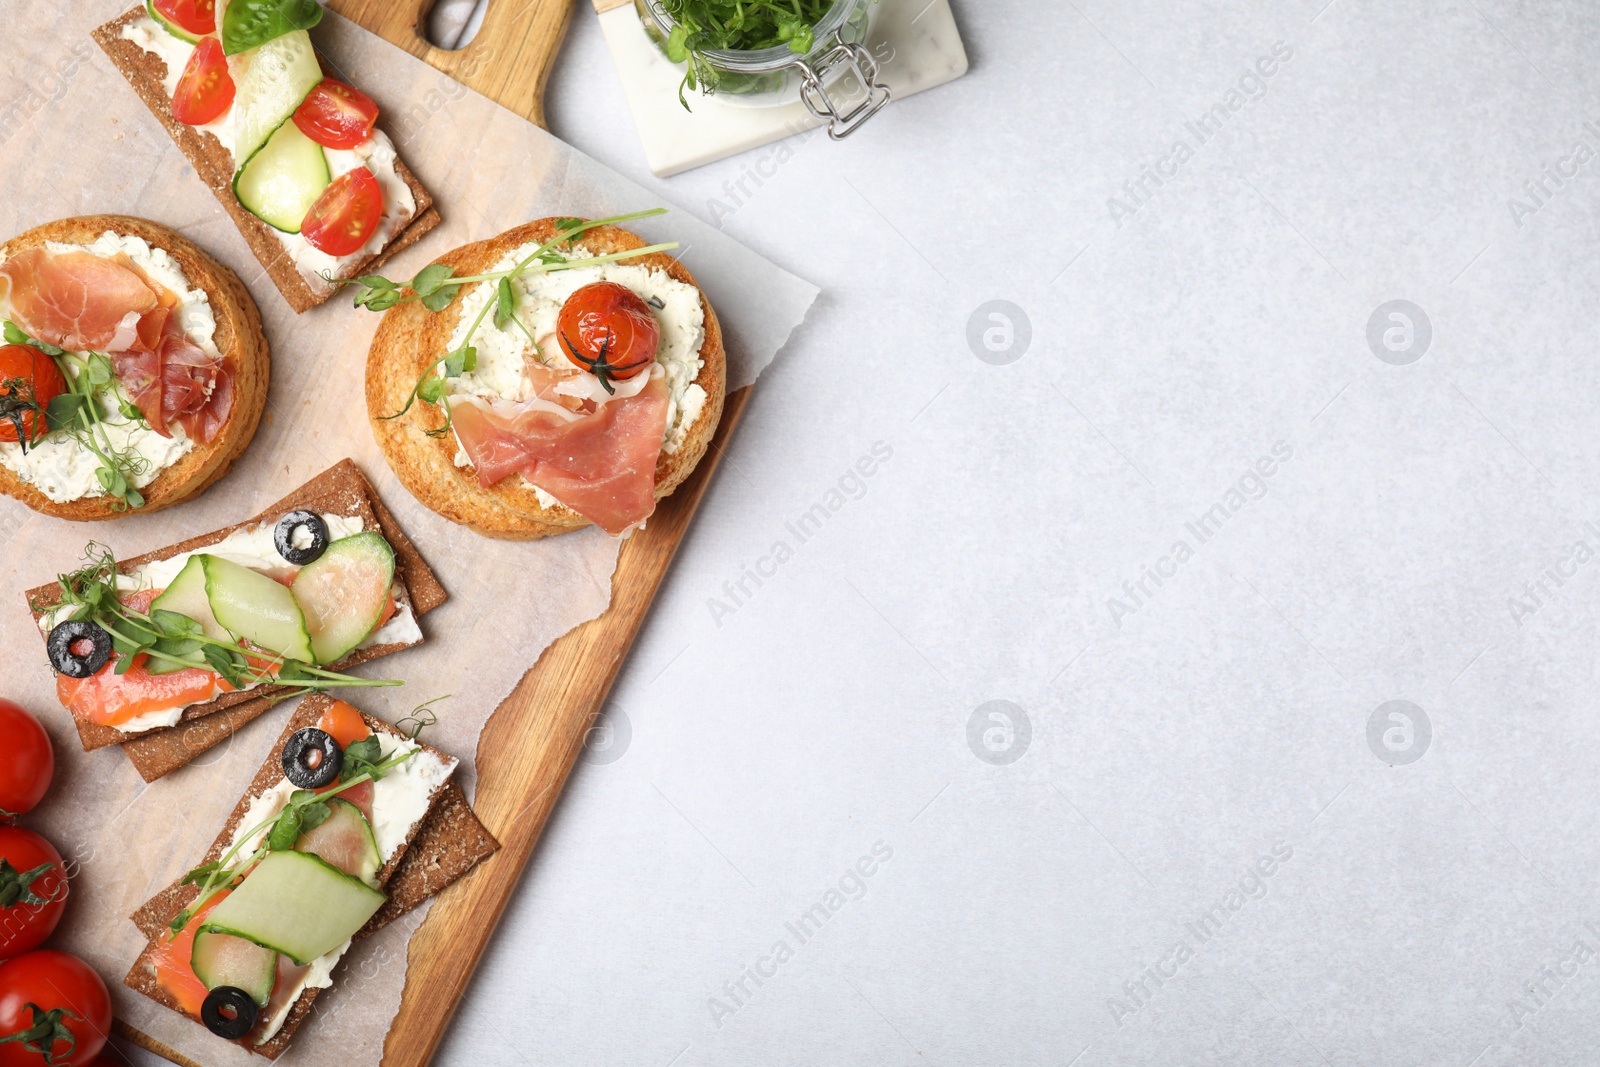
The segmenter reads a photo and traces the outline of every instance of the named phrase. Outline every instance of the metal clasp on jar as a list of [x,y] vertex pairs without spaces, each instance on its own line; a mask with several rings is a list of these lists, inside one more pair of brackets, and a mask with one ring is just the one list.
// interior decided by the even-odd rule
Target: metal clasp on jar
[[[800,96],[807,109],[820,120],[827,123],[830,138],[840,140],[850,135],[890,101],[892,93],[889,87],[878,82],[878,67],[876,61],[867,49],[860,45],[840,42],[825,52],[795,63],[802,75]],[[865,94],[861,100],[846,110],[841,110],[826,88],[826,82],[838,67],[843,67],[857,79]]]

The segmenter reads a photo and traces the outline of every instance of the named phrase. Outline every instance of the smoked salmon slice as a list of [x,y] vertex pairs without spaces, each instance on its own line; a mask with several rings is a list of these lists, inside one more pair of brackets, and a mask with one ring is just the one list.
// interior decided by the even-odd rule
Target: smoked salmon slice
[[214,672],[197,667],[161,675],[152,675],[144,668],[149,655],[141,652],[124,675],[115,675],[116,657],[91,678],[77,679],[57,675],[58,698],[74,717],[93,724],[116,727],[129,722],[144,714],[207,701],[218,693],[231,691],[233,686]]
[[[354,742],[370,737],[370,731],[356,708],[344,701],[333,701],[323,713],[316,726],[328,734],[344,749]],[[374,782],[368,781],[344,790],[338,796],[356,806],[370,822],[372,818],[372,803],[374,796]],[[337,782],[318,791],[326,793],[339,787]]]
[[195,913],[182,931],[169,940],[163,937],[152,948],[149,962],[157,981],[174,999],[183,1011],[197,1017],[209,991],[194,972],[191,961],[195,936],[204,924],[205,917],[231,893],[225,889],[217,892],[207,904]]

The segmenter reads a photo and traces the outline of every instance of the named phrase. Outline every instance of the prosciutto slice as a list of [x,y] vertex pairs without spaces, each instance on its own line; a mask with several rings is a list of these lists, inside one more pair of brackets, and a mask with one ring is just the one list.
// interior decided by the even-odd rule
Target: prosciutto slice
[[457,400],[452,409],[456,434],[476,470],[479,483],[487,489],[515,472],[612,535],[618,535],[648,518],[654,512],[655,471],[665,433],[670,394],[663,376],[656,374],[636,396],[615,398],[592,413],[577,415],[541,399],[522,402]]
[[161,414],[163,389],[161,355],[159,350],[116,353],[111,355],[114,372],[128,398],[139,410],[149,424],[160,432],[165,424]]
[[211,357],[188,338],[175,317],[162,307],[143,315],[133,344],[124,351],[110,353],[114,371],[125,393],[155,431],[165,437],[171,437],[174,422],[183,427],[187,437],[202,445],[211,443],[228,420],[234,401],[233,377],[223,361]]
[[231,414],[234,401],[233,374],[222,360],[213,358],[188,338],[174,312],[178,297],[152,281],[125,256],[104,258],[80,251],[57,253],[34,247],[0,264],[0,298],[8,298],[12,318],[32,336],[72,351],[106,352],[124,392],[156,433],[171,438],[173,424],[181,425],[189,438],[202,445],[213,442]]
[[103,258],[84,251],[53,253],[44,248],[31,248],[16,254],[0,266],[0,296],[9,296],[11,318],[30,335],[72,351],[107,350],[116,341],[128,342],[139,317],[161,305],[161,296],[132,264],[122,259]]
[[234,402],[233,375],[223,361],[212,358],[187,338],[180,329],[170,326],[165,337],[163,377],[162,418],[168,430],[174,421],[181,425],[189,438],[203,445],[213,442],[231,414]]

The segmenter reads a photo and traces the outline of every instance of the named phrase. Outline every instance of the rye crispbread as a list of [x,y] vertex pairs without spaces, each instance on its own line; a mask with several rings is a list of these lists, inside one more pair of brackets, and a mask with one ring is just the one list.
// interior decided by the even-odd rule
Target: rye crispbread
[[[450,349],[450,339],[460,320],[464,296],[460,296],[444,312],[430,313],[416,300],[400,303],[385,312],[368,354],[366,385],[368,409],[378,444],[398,478],[423,504],[448,519],[494,538],[532,540],[591,526],[591,522],[565,506],[543,507],[534,490],[516,475],[486,489],[480,486],[473,467],[456,467],[457,441],[453,435],[427,436],[445,426],[445,412],[431,404],[415,403],[403,417],[383,419],[402,409],[416,384]],[[659,455],[654,496],[659,500],[670,494],[694,469],[707,450],[721,417],[726,391],[726,357],[721,329],[714,311],[702,292],[701,303],[705,318],[705,337],[699,355],[704,364],[696,380],[708,397],[677,453]],[[544,218],[451,251],[437,260],[464,276],[487,272],[513,251],[528,243],[548,241],[558,233],[557,218]],[[625,230],[605,225],[583,233],[577,240],[599,255],[643,247],[647,242]],[[663,253],[653,253],[627,262],[664,271],[677,281],[697,286],[693,276],[677,259]]]
[[[366,529],[379,529],[395,552],[397,580],[402,594],[418,618],[445,602],[446,594],[416,548],[378,498],[370,483],[351,460],[345,459],[251,519],[169,547],[117,562],[124,574],[141,565],[213,545],[235,531],[278,519],[289,511],[303,509],[362,518]],[[133,734],[72,718],[85,751],[119,743],[146,781],[152,781],[184,765],[270,709],[285,687],[263,686],[255,689],[224,694],[215,700],[186,708],[177,726]],[[36,621],[60,601],[61,589],[58,581],[29,590],[26,596]],[[388,644],[359,649],[336,664],[333,669],[342,670],[406,648],[408,644]]]
[[214,442],[196,446],[141,490],[146,502],[133,513],[118,499],[98,495],[58,504],[4,466],[0,466],[0,491],[49,516],[79,521],[111,519],[130,513],[149,514],[191,499],[222,477],[251,442],[265,406],[270,376],[270,355],[256,304],[236,275],[186,238],[167,227],[143,218],[118,215],[93,215],[61,219],[35,227],[0,244],[0,261],[48,242],[88,245],[108,231],[139,238],[169,254],[192,286],[206,293],[216,322],[214,341],[234,379],[234,408]]
[[[431,795],[428,814],[410,829],[407,840],[376,875],[391,899],[356,937],[363,937],[422,903],[447,885],[429,870],[449,870],[452,882],[500,847],[475,818],[454,780],[447,780]],[[199,887],[179,884],[167,887],[129,917],[150,942],[123,981],[127,986],[186,1016],[147,966],[149,956],[168,923],[198,896]],[[219,859],[253,800],[283,779],[282,751],[292,733],[317,723],[333,698],[314,693],[301,702],[279,739],[205,856],[195,866]],[[322,990],[308,989],[297,999],[278,1035],[251,1050],[272,1060],[281,1056]],[[403,736],[405,732],[379,719],[362,714],[369,730]],[[423,749],[455,765],[455,759],[424,744]]]
[[[241,205],[233,192],[234,162],[231,152],[212,135],[175,120],[164,84],[165,60],[121,36],[125,26],[147,16],[143,4],[94,30],[92,36],[189,160],[197,174],[230,215],[251,250],[291,307],[299,314],[326,301],[338,289],[304,277],[286,252],[274,229]],[[402,161],[396,160],[396,172],[410,190],[416,205],[412,216],[379,253],[348,265],[349,278],[373,272],[382,262],[418,240],[441,221],[430,193]]]

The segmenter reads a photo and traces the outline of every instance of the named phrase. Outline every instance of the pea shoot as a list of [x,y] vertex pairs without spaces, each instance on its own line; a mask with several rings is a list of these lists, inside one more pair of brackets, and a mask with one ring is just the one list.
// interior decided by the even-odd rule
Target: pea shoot
[[804,56],[815,46],[814,28],[832,8],[835,0],[649,0],[658,12],[669,17],[675,24],[664,45],[671,61],[688,64],[679,94],[684,109],[690,110],[685,91],[695,88],[707,93],[714,91],[721,76],[704,55],[711,51],[754,51],[786,45],[792,52]]
[[[143,507],[145,500],[135,483],[151,470],[151,463],[131,444],[131,437],[120,447],[109,432],[110,426],[148,427],[142,412],[121,393],[110,357],[98,352],[71,352],[30,335],[8,319],[2,323],[5,342],[30,346],[54,360],[68,389],[41,405],[27,383],[9,380],[0,384],[0,416],[15,425],[24,453],[52,434],[69,437],[99,460],[95,475],[101,490],[125,509]],[[33,411],[34,434],[24,434],[24,412]],[[114,407],[124,423],[108,423],[106,405]]]

